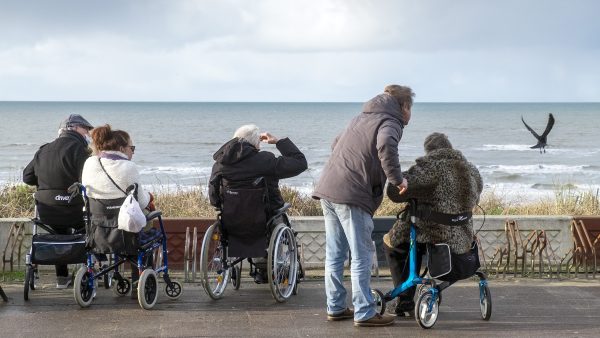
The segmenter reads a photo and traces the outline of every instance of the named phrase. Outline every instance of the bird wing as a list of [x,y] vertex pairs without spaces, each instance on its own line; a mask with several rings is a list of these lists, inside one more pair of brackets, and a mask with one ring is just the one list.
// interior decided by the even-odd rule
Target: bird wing
[[522,121],[527,129],[537,138],[535,139],[539,139],[540,137],[531,127],[527,125],[522,116]]
[[547,136],[551,130],[553,126],[555,121],[553,116],[550,112],[548,122],[545,130],[542,135],[542,138]]

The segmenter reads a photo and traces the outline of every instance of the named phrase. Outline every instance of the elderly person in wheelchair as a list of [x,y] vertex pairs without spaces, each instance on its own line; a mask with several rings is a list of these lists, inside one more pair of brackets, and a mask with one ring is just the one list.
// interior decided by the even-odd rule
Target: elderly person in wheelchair
[[[258,284],[267,282],[264,242],[265,230],[249,229],[250,223],[259,224],[263,221],[263,229],[267,219],[271,219],[285,205],[279,187],[279,180],[296,176],[308,168],[305,156],[289,138],[280,139],[267,132],[260,133],[257,125],[243,125],[235,131],[233,138],[222,146],[213,156],[215,163],[212,169],[209,187],[210,204],[222,210],[221,218],[230,220],[223,228],[232,234],[228,238],[230,256],[238,257],[248,253],[254,254],[249,259],[256,269],[250,273]],[[282,155],[278,156],[268,151],[260,151],[261,142],[275,145]],[[249,211],[244,214],[254,214],[253,219],[240,219],[227,211],[236,209],[235,213]],[[245,189],[256,190],[256,195],[237,196],[236,189]],[[283,222],[280,220],[271,220],[270,224],[275,225]],[[258,209],[263,201],[266,208],[263,212]],[[274,229],[266,229],[267,233]]]
[[[415,160],[416,164],[402,175],[407,179],[409,188],[401,195],[396,187],[388,184],[387,195],[394,202],[406,202],[415,198],[418,202],[416,228],[417,226],[417,271],[421,265],[421,255],[426,252],[425,244],[447,243],[452,254],[465,254],[471,250],[474,237],[472,219],[472,209],[477,205],[483,186],[482,179],[476,167],[465,159],[460,151],[454,149],[445,134],[433,133],[426,137],[424,144],[426,155]],[[402,216],[384,237],[384,246],[394,286],[401,284],[408,276],[407,260],[409,255],[409,220]],[[388,311],[399,316],[404,316],[406,312],[411,312],[415,307],[414,298],[415,286],[399,296],[397,304],[390,303],[393,307],[388,307]]]

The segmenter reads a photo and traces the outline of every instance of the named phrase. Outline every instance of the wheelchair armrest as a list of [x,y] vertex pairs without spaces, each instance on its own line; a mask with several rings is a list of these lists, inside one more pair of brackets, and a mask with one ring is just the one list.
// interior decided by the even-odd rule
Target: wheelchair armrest
[[271,224],[274,219],[279,216],[283,215],[291,206],[291,204],[286,202],[282,207],[275,210],[274,209],[274,214],[267,222],[267,224]]
[[146,220],[149,221],[162,215],[162,212],[160,211],[153,211],[146,215]]
[[47,225],[37,218],[32,218],[32,222],[36,224],[35,225],[41,228],[50,234],[56,234],[56,232],[51,228]]
[[278,216],[284,213],[290,208],[291,208],[291,204],[286,202],[281,208],[274,210],[275,217],[276,216]]

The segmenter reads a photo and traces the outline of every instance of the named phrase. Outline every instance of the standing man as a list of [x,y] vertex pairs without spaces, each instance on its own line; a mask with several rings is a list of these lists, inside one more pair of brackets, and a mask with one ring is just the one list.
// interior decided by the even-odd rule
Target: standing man
[[[383,326],[393,324],[394,317],[376,313],[374,300],[371,294],[370,284],[372,259],[375,249],[371,237],[374,226],[372,218],[383,199],[386,179],[402,193],[407,189],[407,182],[402,175],[398,154],[398,144],[402,136],[403,128],[410,120],[414,94],[408,86],[390,85],[384,88],[384,92],[364,104],[362,113],[355,117],[348,126],[333,142],[331,155],[312,196],[321,200],[326,230],[326,247],[325,280],[328,320],[334,321],[354,318],[354,326]],[[343,267],[349,250],[351,254],[352,302],[355,310],[350,309],[346,303],[346,290],[343,284]]]
[[[53,141],[41,146],[23,172],[23,180],[25,184],[37,186],[37,190],[35,194],[36,206],[40,221],[49,226],[58,234],[69,234],[72,229],[79,229],[84,227],[83,209],[83,202],[76,202],[68,203],[70,194],[66,191],[72,184],[81,181],[83,166],[90,153],[88,146],[91,140],[89,132],[94,127],[79,114],[71,114],[62,123],[59,129],[59,136]],[[57,289],[67,288],[71,282],[67,265],[56,265]]]

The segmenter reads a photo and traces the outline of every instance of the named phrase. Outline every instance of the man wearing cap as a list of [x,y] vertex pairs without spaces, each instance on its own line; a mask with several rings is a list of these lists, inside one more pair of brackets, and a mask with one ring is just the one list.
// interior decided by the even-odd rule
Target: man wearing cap
[[[90,153],[88,146],[90,138],[89,131],[94,127],[79,114],[70,114],[61,124],[58,138],[51,142],[41,146],[30,163],[25,168],[23,172],[23,182],[29,185],[34,185],[38,188],[35,194],[36,206],[39,219],[53,229],[58,234],[68,234],[73,229],[80,229],[84,226],[83,209],[83,202],[75,200],[68,204],[69,196],[67,190],[73,183],[80,182],[84,164]],[[66,265],[56,265],[57,288],[66,288],[71,282]]]
[[[333,142],[332,153],[313,194],[314,198],[320,199],[324,216],[326,236],[325,281],[327,301],[327,317],[329,321],[354,319],[354,326],[383,326],[393,324],[394,317],[376,314],[375,301],[371,294],[370,282],[372,261],[375,250],[371,237],[374,226],[372,218],[383,199],[386,180],[391,184],[398,187],[400,194],[407,188],[407,182],[402,175],[398,153],[398,144],[402,136],[403,129],[410,119],[414,93],[408,86],[390,85],[385,87],[384,92],[364,104],[362,112],[352,120],[348,126]],[[344,262],[351,251],[351,273],[353,309],[348,308],[346,300],[347,293],[343,283]]]

